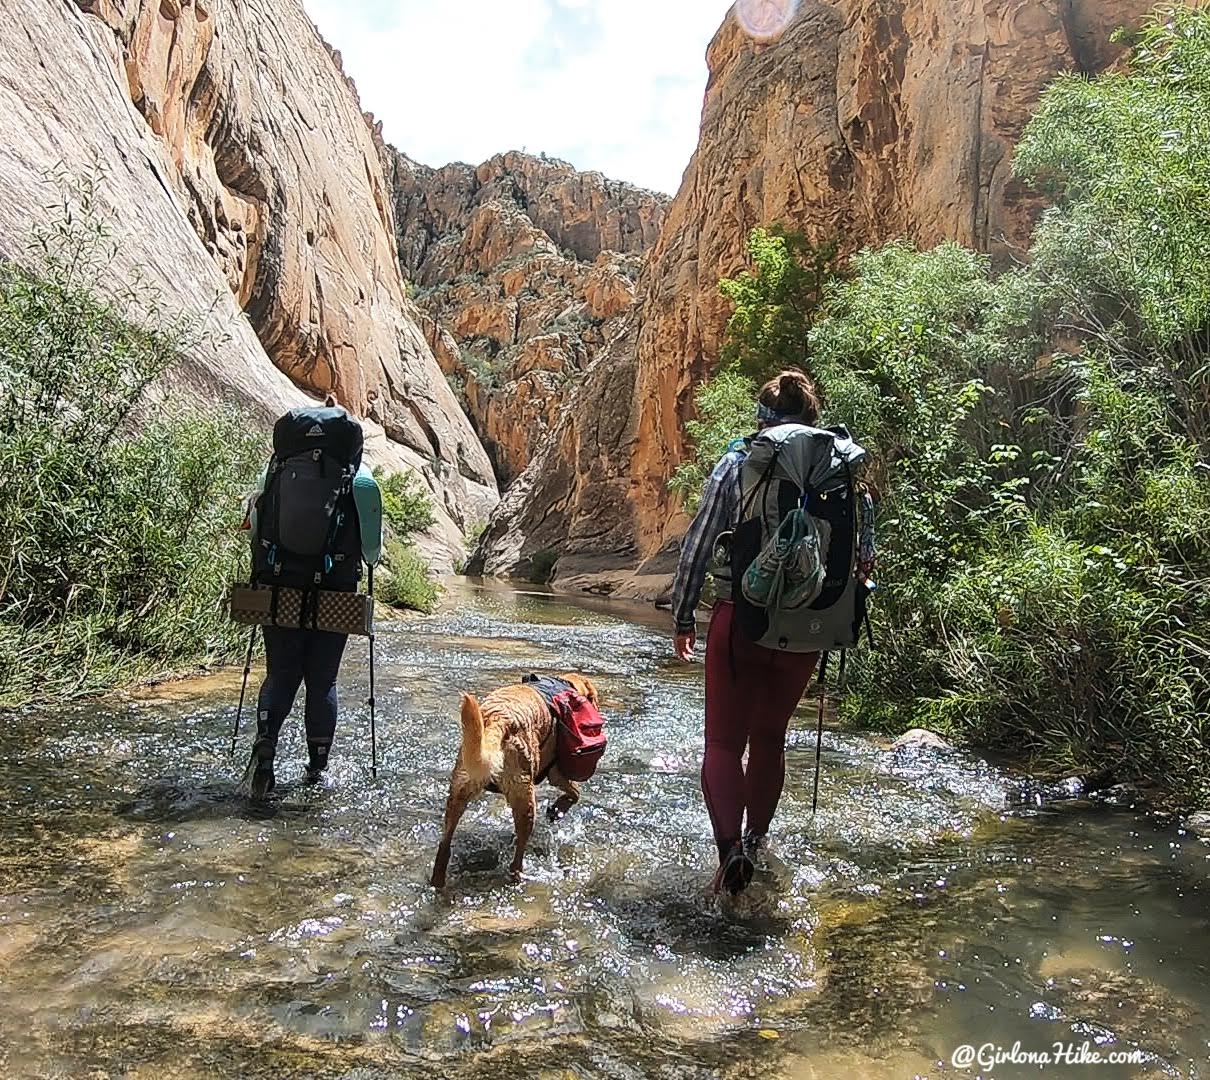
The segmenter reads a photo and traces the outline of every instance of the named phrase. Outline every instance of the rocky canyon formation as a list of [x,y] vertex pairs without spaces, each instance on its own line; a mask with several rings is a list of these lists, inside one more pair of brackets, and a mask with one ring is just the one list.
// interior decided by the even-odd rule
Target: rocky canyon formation
[[729,16],[708,50],[709,75],[698,147],[640,279],[638,307],[625,332],[593,362],[556,430],[506,496],[485,535],[473,567],[492,573],[524,572],[536,552],[557,552],[556,580],[565,586],[650,594],[672,568],[685,520],[666,488],[670,475],[686,451],[682,433],[695,388],[716,364],[727,313],[716,282],[744,267],[744,241],[753,226],[781,221],[817,240],[840,236],[848,249],[906,235],[927,246],[949,238],[988,251],[1001,261],[1024,249],[1039,206],[1036,197],[1011,179],[1011,151],[1046,85],[1062,72],[1101,70],[1119,55],[1109,36],[1117,26],[1134,23],[1154,5],[1148,0],[804,0],[788,29],[773,43],[755,43]]
[[23,259],[30,229],[59,194],[49,174],[100,175],[97,208],[111,229],[116,252],[110,270],[115,281],[127,281],[140,267],[167,309],[205,317],[210,332],[175,372],[175,386],[204,401],[232,395],[261,420],[328,390],[368,423],[372,456],[391,465],[415,467],[426,478],[442,513],[429,550],[449,558],[465,526],[487,514],[497,498],[491,465],[418,326],[419,314],[406,298],[396,255],[393,208],[378,145],[351,85],[295,0],[6,0],[0,38],[0,256]]
[[383,148],[397,229],[400,263],[421,311],[426,338],[491,455],[498,479],[506,486],[523,470],[564,409],[567,398],[602,347],[614,337],[633,306],[641,254],[656,243],[668,199],[558,162],[518,153],[502,154],[476,167],[457,164],[435,170],[413,162],[403,154]]

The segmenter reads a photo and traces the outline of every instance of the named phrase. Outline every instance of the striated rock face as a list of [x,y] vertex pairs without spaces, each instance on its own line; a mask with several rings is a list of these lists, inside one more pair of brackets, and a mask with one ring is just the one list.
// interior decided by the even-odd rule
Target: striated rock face
[[[779,40],[757,45],[730,16],[708,49],[709,74],[699,146],[639,281],[639,312],[626,338],[594,362],[620,370],[629,363],[633,380],[608,379],[593,369],[555,432],[551,453],[542,452],[500,506],[473,565],[498,574],[524,568],[528,557],[546,546],[560,551],[555,577],[563,584],[614,589],[633,576],[670,572],[686,521],[667,492],[667,481],[686,450],[682,434],[695,386],[714,368],[728,311],[716,283],[743,268],[745,238],[755,225],[783,222],[817,240],[841,236],[848,249],[907,235],[925,246],[953,238],[1002,259],[1024,247],[1040,204],[1010,178],[1011,152],[1044,87],[1060,72],[1101,70],[1119,54],[1108,38],[1117,26],[1135,22],[1153,6],[1150,0],[1086,0],[1052,4],[1029,0],[805,0]],[[565,527],[566,539],[557,537],[553,520]],[[605,384],[616,397],[601,398]]]
[[44,176],[58,165],[77,176],[96,164],[104,174],[97,199],[116,239],[115,278],[126,279],[139,265],[172,309],[209,314],[215,338],[185,359],[176,381],[198,397],[233,392],[263,418],[329,390],[370,425],[372,447],[381,460],[422,470],[442,506],[443,547],[460,543],[461,528],[490,509],[497,498],[490,463],[431,354],[405,296],[394,247],[394,223],[377,144],[351,87],[295,0],[6,0],[0,43],[6,74],[0,81],[0,254],[20,258],[29,227],[49,201]]
[[433,170],[384,147],[396,219],[400,263],[423,313],[425,336],[485,444],[502,486],[521,473],[564,409],[567,396],[598,352],[615,335],[634,302],[640,255],[657,237],[667,202],[664,197],[556,162],[514,153],[498,156],[476,168],[459,164]]

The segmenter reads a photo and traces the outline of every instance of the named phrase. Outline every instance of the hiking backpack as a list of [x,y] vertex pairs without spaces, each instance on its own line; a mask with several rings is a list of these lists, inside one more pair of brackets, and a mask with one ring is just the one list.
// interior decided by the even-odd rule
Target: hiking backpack
[[273,434],[273,452],[264,489],[257,503],[257,535],[254,542],[253,579],[260,584],[337,590],[355,588],[360,575],[361,549],[357,516],[352,493],[364,446],[361,426],[340,407],[294,409],[276,421]]
[[771,649],[803,653],[842,650],[856,646],[865,621],[868,587],[858,579],[859,515],[856,476],[867,455],[843,427],[824,429],[798,425],[779,425],[749,439],[741,474],[740,519],[724,550],[737,625],[749,640]]

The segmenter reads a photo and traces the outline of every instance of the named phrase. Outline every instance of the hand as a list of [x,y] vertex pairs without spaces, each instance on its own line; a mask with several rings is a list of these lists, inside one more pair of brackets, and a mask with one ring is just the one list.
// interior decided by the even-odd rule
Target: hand
[[692,662],[694,650],[696,643],[696,632],[692,630],[686,633],[676,633],[675,638],[675,653],[679,659],[687,663]]

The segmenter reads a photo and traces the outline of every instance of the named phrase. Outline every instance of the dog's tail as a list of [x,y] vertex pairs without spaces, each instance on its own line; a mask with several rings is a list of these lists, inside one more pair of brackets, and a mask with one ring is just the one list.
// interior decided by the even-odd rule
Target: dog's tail
[[478,701],[471,695],[463,693],[461,700],[462,747],[461,753],[463,765],[469,774],[477,779],[489,777],[491,770],[491,764],[484,753],[484,721]]

